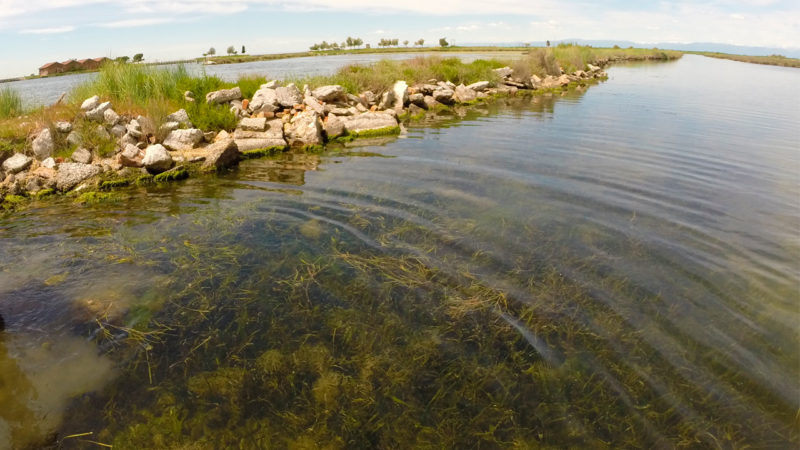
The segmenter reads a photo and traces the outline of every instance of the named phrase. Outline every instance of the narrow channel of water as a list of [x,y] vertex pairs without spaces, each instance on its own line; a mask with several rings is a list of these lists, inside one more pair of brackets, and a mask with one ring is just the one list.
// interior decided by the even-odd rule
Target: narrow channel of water
[[0,312],[7,326],[0,340],[0,447],[61,439],[65,448],[85,448],[87,439],[124,448],[338,448],[659,447],[790,448],[798,445],[800,314],[800,154],[798,140],[800,71],[687,56],[673,63],[614,66],[606,83],[564,96],[510,99],[461,113],[432,127],[411,127],[400,139],[369,142],[320,154],[289,154],[273,159],[246,161],[232,174],[147,188],[119,202],[83,207],[64,199],[0,218]]

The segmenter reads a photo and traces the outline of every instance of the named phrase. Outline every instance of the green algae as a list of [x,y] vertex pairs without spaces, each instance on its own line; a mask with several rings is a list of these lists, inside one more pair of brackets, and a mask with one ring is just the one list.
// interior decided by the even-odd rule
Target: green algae
[[157,183],[162,183],[181,180],[188,178],[190,176],[189,171],[185,166],[181,166],[174,168],[156,175],[153,177],[153,181]]
[[17,195],[5,195],[0,205],[3,209],[8,211],[18,209],[27,203],[27,198],[23,196]]
[[366,130],[355,132],[350,132],[350,135],[357,139],[362,138],[380,137],[400,134],[401,130],[400,126],[391,126],[382,128]]
[[94,204],[107,202],[119,200],[120,196],[117,194],[105,192],[92,191],[88,192],[85,192],[78,195],[75,201],[76,203],[87,204]]
[[132,182],[132,179],[114,179],[101,181],[99,185],[99,189],[104,191],[117,189],[123,187],[129,186]]
[[276,155],[281,153],[286,150],[286,146],[274,146],[261,149],[248,150],[240,153],[243,159],[251,159],[267,157]]

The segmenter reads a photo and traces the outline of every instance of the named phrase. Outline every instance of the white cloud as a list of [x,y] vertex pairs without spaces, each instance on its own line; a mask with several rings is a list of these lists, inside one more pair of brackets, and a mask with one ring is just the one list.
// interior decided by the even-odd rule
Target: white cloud
[[105,28],[126,28],[148,26],[174,22],[174,19],[168,18],[143,18],[141,19],[131,19],[111,22],[98,24],[98,26]]
[[19,34],[57,34],[70,32],[75,30],[75,26],[63,26],[59,27],[45,28],[35,29],[31,29],[21,30]]

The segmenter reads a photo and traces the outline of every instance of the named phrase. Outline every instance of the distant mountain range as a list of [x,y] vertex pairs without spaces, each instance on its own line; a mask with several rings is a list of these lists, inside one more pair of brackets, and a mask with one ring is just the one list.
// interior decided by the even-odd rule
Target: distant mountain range
[[[551,45],[556,45],[561,42],[574,43],[582,45],[588,45],[596,47],[612,47],[615,45],[625,48],[631,46],[637,48],[657,48],[688,51],[702,51],[728,53],[732,54],[753,55],[757,56],[778,54],[789,57],[796,58],[800,58],[800,48],[777,48],[746,46],[740,46],[727,44],[713,43],[704,43],[700,42],[694,43],[640,43],[629,41],[570,39],[551,41]],[[503,46],[522,46],[524,42],[495,43],[466,43],[458,42],[458,45],[465,46],[475,45],[476,46],[484,45]],[[530,46],[544,46],[546,42],[530,41]]]

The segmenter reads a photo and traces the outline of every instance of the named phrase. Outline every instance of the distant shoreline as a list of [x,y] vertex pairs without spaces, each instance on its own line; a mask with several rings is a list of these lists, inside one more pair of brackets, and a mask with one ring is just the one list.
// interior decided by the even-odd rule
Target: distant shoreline
[[[331,56],[351,54],[380,54],[403,53],[439,53],[462,52],[525,52],[537,47],[526,47],[472,46],[466,47],[450,46],[448,47],[406,47],[384,48],[362,48],[341,50],[311,51],[250,55],[224,55],[177,60],[139,63],[145,65],[196,64],[207,64],[220,65],[295,58],[323,56]],[[721,59],[727,59],[742,62],[766,65],[800,68],[800,59],[785,57],[779,55],[763,56],[739,55],[715,52],[685,51],[686,53]],[[101,69],[69,72],[44,76],[35,75],[4,79],[0,79],[0,84],[11,82],[97,72]]]

